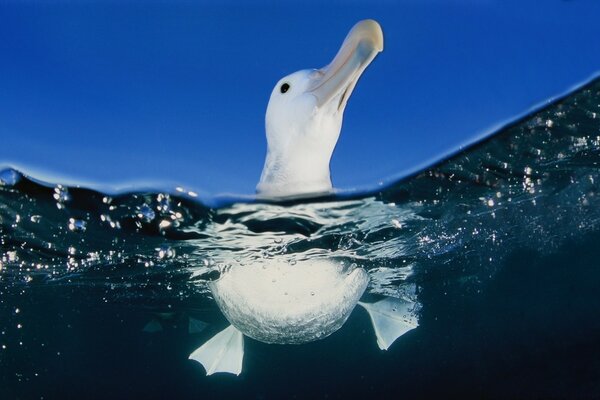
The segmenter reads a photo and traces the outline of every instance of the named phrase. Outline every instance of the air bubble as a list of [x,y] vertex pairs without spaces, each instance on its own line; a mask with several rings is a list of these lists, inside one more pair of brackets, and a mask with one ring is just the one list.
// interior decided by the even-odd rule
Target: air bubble
[[18,256],[16,251],[7,251],[5,254],[5,256],[8,262],[14,262],[18,260]]
[[393,219],[392,218],[391,223],[395,228],[400,229],[404,226],[402,224],[399,220],[395,219]]
[[163,246],[161,247],[156,249],[158,257],[161,259],[174,258],[176,254],[174,250],[171,247],[167,246]]
[[70,218],[69,221],[68,226],[69,230],[76,232],[83,232],[87,229],[86,225],[87,225],[85,221],[73,218]]
[[144,222],[148,223],[152,221],[155,217],[156,215],[154,211],[146,204],[144,204],[138,208],[137,213],[137,217],[143,221]]
[[165,213],[170,211],[170,198],[168,194],[158,194],[157,197],[158,206],[156,207],[158,211],[165,212]]
[[162,229],[164,229],[170,227],[172,225],[171,221],[166,220],[162,220],[159,224],[159,228]]
[[112,229],[113,228],[120,229],[121,227],[120,222],[118,221],[113,221],[109,214],[101,214],[100,217],[101,221],[104,222],[108,223]]
[[54,191],[53,198],[57,201],[56,206],[60,209],[64,208],[64,203],[70,200],[71,198],[68,192],[68,191],[69,190],[61,185],[57,185],[54,189]]

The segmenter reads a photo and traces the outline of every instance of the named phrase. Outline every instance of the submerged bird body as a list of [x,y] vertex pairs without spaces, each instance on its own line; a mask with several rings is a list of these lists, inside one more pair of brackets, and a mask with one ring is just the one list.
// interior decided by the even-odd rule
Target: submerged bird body
[[348,268],[342,263],[325,259],[299,261],[293,265],[286,261],[266,260],[248,265],[237,265],[224,270],[220,278],[210,284],[211,291],[219,307],[231,325],[216,335],[193,352],[188,358],[201,362],[209,375],[218,372],[241,373],[243,358],[243,335],[266,343],[285,344],[301,344],[325,338],[338,330],[345,322],[358,304],[368,312],[373,326],[379,347],[384,351],[400,336],[416,327],[419,323],[413,313],[414,301],[388,297],[375,303],[359,302],[369,282],[368,272],[359,267]]
[[367,287],[369,281],[368,274],[361,268],[347,269],[341,264],[320,259],[303,261],[293,265],[288,262],[273,260],[266,269],[263,262],[232,268],[223,274],[221,278],[210,284],[211,291],[222,312],[232,324],[245,335],[266,343],[289,344],[300,344],[324,338],[336,331],[343,325]]

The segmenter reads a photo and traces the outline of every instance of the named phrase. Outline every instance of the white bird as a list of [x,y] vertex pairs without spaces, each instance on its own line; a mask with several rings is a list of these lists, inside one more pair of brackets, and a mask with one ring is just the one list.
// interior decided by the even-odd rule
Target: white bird
[[332,188],[329,163],[340,134],[344,111],[348,100],[359,78],[377,54],[383,50],[383,34],[380,26],[375,20],[363,20],[356,24],[350,31],[332,62],[324,68],[298,71],[280,80],[272,91],[265,118],[266,135],[268,148],[265,163],[260,180],[257,186],[257,194],[262,197],[277,198],[330,192]]
[[[412,311],[415,305],[413,301],[388,297],[376,303],[359,302],[369,282],[369,276],[363,268],[348,268],[336,261],[327,259],[297,260],[294,265],[276,257],[245,265],[235,265],[223,271],[219,279],[208,284],[219,307],[231,325],[213,337],[192,353],[189,358],[199,362],[204,366],[208,375],[218,372],[238,374],[242,371],[244,335],[266,343],[299,344],[325,338],[341,327],[357,304],[366,309],[370,316],[380,349],[386,350],[399,336],[419,325]],[[365,20],[356,24],[347,36],[334,60],[326,67],[319,70],[305,70],[289,75],[278,82],[271,95],[266,115],[266,126],[268,149],[265,165],[257,190],[260,196],[272,198],[297,196],[327,192],[331,190],[329,162],[340,133],[344,109],[350,95],[363,71],[383,47],[383,35],[379,24],[372,20]]]

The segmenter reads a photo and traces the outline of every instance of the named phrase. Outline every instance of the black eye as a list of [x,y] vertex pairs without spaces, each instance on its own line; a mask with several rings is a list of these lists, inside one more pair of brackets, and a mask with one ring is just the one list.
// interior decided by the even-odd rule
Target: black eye
[[281,85],[280,89],[281,93],[285,93],[290,89],[290,85],[287,83],[285,83]]

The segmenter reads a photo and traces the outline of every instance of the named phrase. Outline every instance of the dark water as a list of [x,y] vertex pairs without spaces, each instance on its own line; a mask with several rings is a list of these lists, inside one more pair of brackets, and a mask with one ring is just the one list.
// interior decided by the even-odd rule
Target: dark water
[[[478,398],[600,398],[600,82],[599,78],[564,98],[502,129],[498,134],[422,172],[375,191],[276,204],[230,199],[201,199],[182,189],[166,192],[101,193],[88,189],[45,184],[11,169],[0,172],[0,398],[240,398],[263,399],[298,398],[430,398],[434,396]],[[244,372],[238,377],[220,374],[206,377],[202,365],[186,359],[192,351],[228,324],[209,295],[207,284],[223,266],[277,258],[293,262],[318,256],[365,268],[372,278],[365,297],[375,299],[382,295],[411,297],[419,303],[419,327],[398,339],[386,353],[378,349],[366,312],[356,309],[343,327],[327,339],[303,345],[269,345],[245,338]]]

